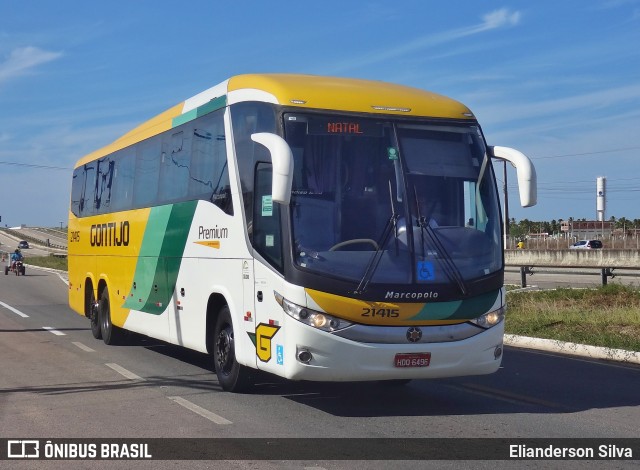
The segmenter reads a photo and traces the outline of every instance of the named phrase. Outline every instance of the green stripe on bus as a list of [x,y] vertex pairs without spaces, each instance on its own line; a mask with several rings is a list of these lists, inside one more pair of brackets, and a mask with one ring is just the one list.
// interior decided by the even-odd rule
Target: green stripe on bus
[[142,311],[154,314],[161,314],[166,308],[174,292],[186,243],[198,201],[189,201],[189,202],[173,205],[168,224],[170,229],[166,231],[159,256],[160,260],[156,269],[153,281],[153,289],[147,299]]
[[177,117],[173,118],[172,123],[172,128],[173,128],[207,114],[222,108],[226,106],[227,103],[226,96],[217,97],[206,103]]
[[156,272],[162,243],[171,212],[171,206],[161,206],[151,208],[141,246],[134,277],[135,288],[131,286],[130,294],[122,307],[138,310],[146,303],[150,292],[153,287],[154,272]]
[[500,294],[500,289],[468,299],[448,302],[438,302],[426,303],[422,309],[414,316],[407,320],[466,320],[475,318],[488,312],[495,302]]
[[198,201],[190,201],[185,203],[152,208],[144,235],[134,278],[136,289],[132,287],[131,294],[124,303],[124,307],[157,315],[161,314],[166,308],[172,297],[192,220]]

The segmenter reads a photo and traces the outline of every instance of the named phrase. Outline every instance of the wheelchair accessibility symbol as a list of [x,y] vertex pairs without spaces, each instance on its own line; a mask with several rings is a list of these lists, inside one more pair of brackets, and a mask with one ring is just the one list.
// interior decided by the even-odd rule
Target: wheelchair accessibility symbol
[[435,280],[435,275],[433,262],[427,261],[417,261],[417,277],[419,281],[431,281]]

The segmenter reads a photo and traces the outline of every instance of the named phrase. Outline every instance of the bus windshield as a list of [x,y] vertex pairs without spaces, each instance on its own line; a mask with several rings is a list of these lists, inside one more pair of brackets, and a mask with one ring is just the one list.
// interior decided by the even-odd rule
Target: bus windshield
[[285,115],[285,135],[294,155],[294,173],[290,211],[295,262],[299,268],[365,285],[369,283],[394,284],[457,284],[464,293],[466,282],[499,271],[502,266],[499,208],[494,178],[480,129],[474,124],[442,124],[368,119],[335,115],[310,115],[289,113]]

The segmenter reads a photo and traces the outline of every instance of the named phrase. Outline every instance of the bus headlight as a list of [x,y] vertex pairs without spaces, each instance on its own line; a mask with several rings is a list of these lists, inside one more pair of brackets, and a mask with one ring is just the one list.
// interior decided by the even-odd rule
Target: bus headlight
[[498,324],[504,320],[505,312],[505,307],[501,307],[500,309],[494,310],[469,321],[474,324],[483,328],[490,328]]
[[289,301],[279,294],[274,291],[275,298],[278,303],[283,309],[286,314],[299,321],[313,327],[324,331],[331,332],[342,329],[352,325],[352,323],[325,313],[306,308]]

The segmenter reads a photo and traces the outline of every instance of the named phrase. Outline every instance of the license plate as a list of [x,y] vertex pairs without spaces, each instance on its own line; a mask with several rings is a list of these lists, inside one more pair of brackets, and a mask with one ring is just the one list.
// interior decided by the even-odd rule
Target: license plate
[[431,353],[427,352],[423,353],[397,353],[395,356],[394,363],[395,367],[427,367],[430,363]]

